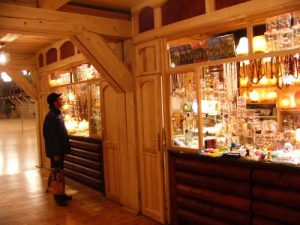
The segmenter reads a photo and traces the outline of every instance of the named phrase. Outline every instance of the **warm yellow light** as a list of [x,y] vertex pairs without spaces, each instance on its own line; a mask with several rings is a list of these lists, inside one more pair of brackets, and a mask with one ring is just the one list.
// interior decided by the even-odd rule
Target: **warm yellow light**
[[281,99],[280,103],[280,107],[285,108],[286,108],[290,107],[290,103],[291,101],[289,96],[285,96]]
[[259,82],[259,84],[263,85],[264,86],[268,85],[269,81],[269,79],[264,76],[264,78],[263,76]]
[[6,65],[9,61],[9,54],[5,52],[1,51],[0,54],[0,65]]
[[239,55],[244,55],[248,54],[248,39],[247,37],[244,37],[240,38],[238,45],[236,49],[236,54]]
[[240,78],[240,86],[242,87],[246,87],[248,83],[249,79],[248,77],[244,77]]
[[300,141],[300,128],[297,128],[295,131],[295,139],[298,144]]
[[278,95],[277,96],[277,92],[269,92],[267,95],[267,99],[269,100],[273,100],[277,99]]
[[71,116],[68,114],[67,114],[64,116],[65,120],[66,121],[70,121],[71,120]]
[[262,52],[266,52],[267,50],[266,40],[264,35],[259,35],[261,36],[257,36],[253,37],[253,52],[256,53]]
[[254,91],[250,92],[250,93],[249,97],[250,95],[250,100],[253,101],[259,101],[260,100],[260,96],[258,92],[257,91]]
[[249,100],[249,92],[245,91],[243,94],[243,98],[247,100],[248,98]]
[[79,122],[78,128],[80,128],[78,129],[82,131],[88,129],[89,127],[89,125],[87,121],[85,120],[81,120],[83,121]]
[[69,104],[64,104],[62,108],[63,108],[64,111],[68,110],[70,106]]
[[74,93],[70,92],[69,91],[68,98],[70,101],[74,101],[75,100],[75,96]]

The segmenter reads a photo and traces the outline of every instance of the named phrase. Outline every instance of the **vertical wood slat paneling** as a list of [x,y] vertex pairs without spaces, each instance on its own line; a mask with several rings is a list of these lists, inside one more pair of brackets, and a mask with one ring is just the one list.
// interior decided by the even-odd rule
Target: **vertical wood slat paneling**
[[119,107],[118,106],[118,94],[111,86],[107,86],[102,88],[102,93],[101,95],[103,104],[103,127],[105,127],[105,131],[103,135],[103,149],[104,163],[105,185],[106,196],[115,201],[120,202],[121,198],[121,182],[120,161],[120,157],[119,128],[119,119],[116,115],[116,111]]
[[161,130],[161,111],[159,103],[160,101],[160,77],[156,75],[148,76],[137,78],[138,88],[138,100],[140,127],[140,144],[141,178],[142,200],[142,210],[144,214],[160,222],[164,222],[164,202],[163,179],[162,156],[160,149],[160,141],[158,135]]
[[162,25],[166,25],[186,19],[206,13],[205,12],[205,0],[188,0],[190,1],[184,0],[168,0],[162,7]]

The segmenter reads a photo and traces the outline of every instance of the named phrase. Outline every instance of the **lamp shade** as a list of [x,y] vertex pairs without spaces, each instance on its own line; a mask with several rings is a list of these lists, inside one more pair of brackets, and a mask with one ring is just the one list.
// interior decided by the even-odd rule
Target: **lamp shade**
[[236,49],[236,54],[239,55],[244,55],[248,54],[249,50],[248,49],[248,39],[247,37],[244,37],[240,38],[238,45]]
[[266,52],[267,50],[266,40],[264,35],[259,35],[261,36],[257,36],[253,37],[253,52],[256,53],[262,52]]

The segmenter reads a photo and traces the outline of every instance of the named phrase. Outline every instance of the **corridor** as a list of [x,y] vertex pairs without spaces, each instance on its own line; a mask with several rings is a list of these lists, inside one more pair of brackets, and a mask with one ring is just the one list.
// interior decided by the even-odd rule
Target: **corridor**
[[68,207],[60,207],[55,204],[51,195],[45,193],[48,171],[47,169],[40,169],[35,166],[38,164],[37,155],[37,146],[35,126],[35,121],[32,119],[23,120],[23,133],[22,130],[22,124],[20,119],[11,119],[7,120],[0,120],[0,221],[0,225],[80,225],[82,224],[89,225],[158,225],[159,224],[143,216],[137,216],[124,209],[118,204],[116,204],[104,198],[101,193],[80,184],[69,179],[66,180],[68,194],[72,194],[73,198]]

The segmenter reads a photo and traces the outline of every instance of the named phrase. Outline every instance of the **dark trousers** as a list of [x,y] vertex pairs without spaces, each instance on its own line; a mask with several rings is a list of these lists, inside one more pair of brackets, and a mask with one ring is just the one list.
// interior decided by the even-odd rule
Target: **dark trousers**
[[60,160],[56,161],[54,161],[54,157],[50,157],[51,167],[51,168],[55,168],[62,169],[64,168],[64,155],[60,155]]

